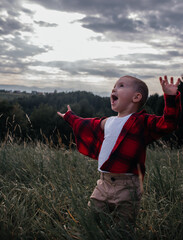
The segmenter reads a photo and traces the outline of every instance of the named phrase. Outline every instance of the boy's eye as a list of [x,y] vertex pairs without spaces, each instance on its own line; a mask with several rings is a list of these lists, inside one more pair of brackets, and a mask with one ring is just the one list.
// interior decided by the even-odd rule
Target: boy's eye
[[120,83],[120,87],[123,87],[125,85],[121,84]]

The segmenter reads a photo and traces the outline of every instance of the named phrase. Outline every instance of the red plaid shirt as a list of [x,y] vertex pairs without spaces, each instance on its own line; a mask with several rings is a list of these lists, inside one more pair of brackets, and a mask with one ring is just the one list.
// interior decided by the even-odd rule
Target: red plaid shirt
[[[178,91],[178,94],[174,96],[170,95],[164,95],[165,105],[164,112],[163,116],[159,116],[147,114],[144,110],[138,113],[132,114],[125,124],[107,161],[102,165],[101,170],[107,171],[113,173],[132,173],[138,175],[137,164],[139,164],[144,177],[145,172],[145,168],[146,148],[148,144],[158,139],[164,135],[171,132],[177,128],[178,119],[181,109],[180,93]],[[104,131],[100,128],[101,122],[104,118],[81,118],[75,115],[72,111],[68,111],[65,115],[64,118],[70,125],[72,127],[75,137],[77,147],[79,152],[94,159],[98,159],[99,154],[104,137]]]

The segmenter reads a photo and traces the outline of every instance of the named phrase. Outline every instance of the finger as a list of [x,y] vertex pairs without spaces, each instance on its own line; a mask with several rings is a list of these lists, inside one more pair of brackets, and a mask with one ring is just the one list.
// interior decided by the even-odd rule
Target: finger
[[173,81],[173,77],[170,78],[170,83],[173,84],[174,80]]
[[166,85],[168,82],[167,76],[165,74],[164,79]]
[[59,112],[56,113],[63,118],[64,118],[64,115],[66,115]]
[[162,86],[163,88],[166,83],[166,81],[161,77],[159,78],[161,86]]
[[178,87],[181,81],[181,79],[179,77],[177,81],[175,84],[176,87]]
[[159,77],[160,83],[162,85],[163,85],[163,81],[162,77]]
[[69,111],[71,111],[70,105],[67,105],[68,112]]

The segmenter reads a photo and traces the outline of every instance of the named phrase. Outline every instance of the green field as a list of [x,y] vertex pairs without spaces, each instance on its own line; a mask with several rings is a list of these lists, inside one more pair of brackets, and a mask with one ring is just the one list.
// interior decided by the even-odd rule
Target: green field
[[[15,240],[24,239],[62,239],[100,240],[109,239],[115,240],[122,239],[129,239],[125,235],[121,236],[121,229],[113,224],[110,215],[101,215],[100,223],[96,221],[94,216],[87,206],[87,202],[99,176],[97,170],[97,162],[80,155],[77,151],[71,150],[49,148],[49,147],[40,143],[19,145],[10,142],[0,146],[0,240],[17,239]],[[152,239],[162,239],[181,240],[183,235],[183,149],[170,151],[165,145],[163,148],[156,148],[153,150],[148,150],[146,167],[147,171],[144,183],[144,192],[140,210],[135,231],[131,233],[131,239],[145,240]]]

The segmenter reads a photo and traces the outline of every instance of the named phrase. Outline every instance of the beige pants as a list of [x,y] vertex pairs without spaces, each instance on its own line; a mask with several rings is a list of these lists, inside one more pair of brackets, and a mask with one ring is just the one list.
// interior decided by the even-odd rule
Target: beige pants
[[97,185],[94,190],[90,198],[89,207],[92,203],[97,211],[104,211],[107,209],[111,212],[115,211],[118,214],[130,220],[135,220],[139,210],[141,196],[142,194],[140,188],[140,182],[138,176],[132,175],[119,174],[105,173],[101,173],[101,178],[97,181]]

